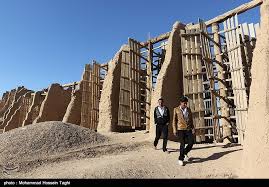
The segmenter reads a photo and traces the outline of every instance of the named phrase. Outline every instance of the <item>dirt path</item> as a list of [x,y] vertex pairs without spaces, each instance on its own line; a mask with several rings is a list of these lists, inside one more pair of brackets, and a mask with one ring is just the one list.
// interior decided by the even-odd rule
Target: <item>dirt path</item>
[[152,148],[152,143],[148,141],[148,135],[141,132],[119,134],[115,133],[106,135],[112,139],[111,144],[115,144],[113,149],[117,149],[121,147],[126,143],[126,145],[142,145],[140,146],[134,146],[133,149],[119,151],[115,150],[110,153],[104,152],[95,157],[85,158],[74,157],[67,160],[41,164],[28,172],[18,172],[13,174],[12,177],[25,178],[236,178],[236,168],[238,168],[240,164],[241,152],[242,146],[234,146],[226,147],[220,144],[216,145],[212,144],[205,144],[195,145],[192,151],[189,155],[191,158],[190,162],[184,166],[180,166],[177,164],[178,152],[178,143],[169,141],[168,146],[169,154],[162,152],[161,147],[162,140],[159,143],[157,151]]

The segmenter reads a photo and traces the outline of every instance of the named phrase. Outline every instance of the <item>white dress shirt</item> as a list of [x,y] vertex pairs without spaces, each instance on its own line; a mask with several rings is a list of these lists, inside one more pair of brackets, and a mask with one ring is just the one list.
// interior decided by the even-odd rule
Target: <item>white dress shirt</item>
[[158,109],[161,115],[162,117],[164,113],[164,107],[162,107],[158,106]]
[[185,120],[187,121],[188,117],[188,114],[187,107],[184,109],[183,110],[180,106],[181,111],[182,109],[183,115]]

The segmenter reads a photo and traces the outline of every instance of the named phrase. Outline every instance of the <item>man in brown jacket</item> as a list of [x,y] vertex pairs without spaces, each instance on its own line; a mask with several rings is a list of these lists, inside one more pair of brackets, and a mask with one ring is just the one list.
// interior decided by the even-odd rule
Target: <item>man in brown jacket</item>
[[[188,99],[187,97],[183,96],[180,99],[180,104],[178,107],[174,108],[173,119],[173,125],[172,123],[173,129],[173,133],[179,138],[180,146],[180,151],[179,162],[178,160],[179,165],[183,166],[185,164],[183,163],[185,156],[189,153],[192,148],[194,143],[194,139],[193,135],[195,131],[194,128],[191,110],[187,107]],[[185,149],[185,144],[189,144],[186,147]]]

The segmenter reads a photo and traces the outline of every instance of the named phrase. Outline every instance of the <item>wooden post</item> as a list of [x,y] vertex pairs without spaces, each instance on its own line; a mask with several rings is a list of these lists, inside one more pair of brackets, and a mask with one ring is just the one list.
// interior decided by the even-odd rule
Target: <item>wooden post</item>
[[[206,62],[209,60],[204,60],[205,70],[206,68],[207,77],[209,80],[209,84],[210,96],[211,104],[209,101],[207,104],[208,106],[206,107],[211,108],[212,113],[211,114],[212,121],[211,121],[213,128],[213,137],[215,142],[218,137],[218,135],[217,131],[218,127],[217,118],[217,107],[216,103],[215,86],[215,80],[212,78],[214,74],[214,67],[212,62],[211,61],[212,58],[210,45],[209,38],[204,34],[200,34],[201,49],[202,53],[202,58],[211,60],[209,61],[211,62]],[[205,23],[201,20],[199,21],[200,29],[200,30],[206,33],[207,33],[207,29]]]
[[[200,49],[201,43],[199,35],[195,35],[197,36],[194,36],[195,46],[194,46],[196,54],[200,54],[201,55],[195,55],[196,67],[195,65],[196,70],[196,74],[197,88],[197,105],[198,109],[197,113],[198,117],[197,121],[198,125],[201,129],[198,130],[198,134],[196,131],[196,135],[199,135],[200,141],[203,142],[205,141],[205,129],[203,129],[205,126],[205,121],[204,116],[205,112],[204,107],[203,91],[202,74],[202,64],[201,47]],[[197,30],[196,31],[197,33]],[[197,139],[198,141],[198,138]]]
[[146,130],[149,131],[150,125],[150,107],[152,88],[152,71],[153,55],[153,45],[150,41],[148,44],[148,54],[147,71],[147,88],[149,89],[146,89],[147,94],[146,97]]
[[[220,99],[221,114],[222,118],[221,117],[221,122],[223,129],[223,137],[231,137],[231,129],[229,124],[227,120],[229,116],[229,109],[227,103],[222,99]],[[219,31],[219,27],[218,23],[213,23],[212,25],[212,29],[214,40],[215,42],[220,44],[220,37],[218,33]],[[222,62],[221,50],[220,46],[219,46],[214,43],[214,52],[216,61],[221,62]],[[223,68],[217,63],[216,62],[217,76],[220,80],[224,80],[225,78],[223,74]],[[219,85],[220,93],[219,91],[221,97],[227,98],[227,95],[225,91],[225,86],[219,81],[218,80]]]

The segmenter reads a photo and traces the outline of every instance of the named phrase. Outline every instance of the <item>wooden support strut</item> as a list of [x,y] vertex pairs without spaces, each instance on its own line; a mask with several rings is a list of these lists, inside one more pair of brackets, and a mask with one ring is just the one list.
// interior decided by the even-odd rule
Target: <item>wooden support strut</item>
[[218,93],[218,92],[212,89],[211,92],[213,94],[221,99],[225,102],[227,103],[225,104],[231,105],[232,107],[236,107],[235,106],[231,100],[227,98],[222,96],[219,94]]

